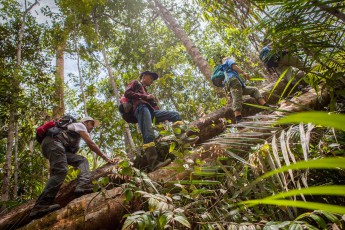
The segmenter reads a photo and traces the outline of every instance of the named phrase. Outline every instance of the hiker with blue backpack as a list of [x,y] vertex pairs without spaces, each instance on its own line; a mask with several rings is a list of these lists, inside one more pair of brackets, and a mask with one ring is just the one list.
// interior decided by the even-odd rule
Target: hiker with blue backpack
[[37,128],[36,138],[40,143],[42,148],[42,152],[45,158],[49,159],[50,169],[50,176],[42,193],[37,200],[30,213],[30,218],[37,218],[60,208],[60,204],[54,204],[54,200],[68,172],[68,164],[80,170],[76,187],[74,191],[76,196],[79,196],[84,194],[93,192],[93,187],[90,183],[89,161],[84,157],[76,154],[79,149],[80,140],[83,139],[90,149],[109,163],[114,163],[113,159],[110,159],[103,153],[95,142],[91,139],[90,134],[94,127],[99,126],[99,121],[94,119],[91,117],[84,117],[79,122],[68,114],[57,121],[50,121]]
[[286,49],[278,50],[280,49],[274,49],[271,40],[264,40],[264,46],[260,52],[259,56],[260,60],[264,63],[264,65],[269,72],[269,73],[278,75],[278,77],[284,74],[284,79],[288,81],[294,76],[294,72],[291,67],[299,69],[298,70],[295,75],[295,79],[292,80],[293,83],[296,83],[300,79],[308,72],[310,71],[310,68],[306,67],[306,63],[302,62],[299,57],[290,52]]
[[221,60],[223,64],[219,67],[225,72],[225,76],[223,84],[225,88],[226,92],[230,92],[232,99],[232,106],[236,120],[236,123],[239,123],[242,119],[242,111],[243,95],[249,95],[257,100],[259,104],[264,106],[268,106],[265,100],[257,88],[253,87],[246,86],[239,75],[243,75],[247,80],[251,80],[249,74],[242,70],[237,64],[234,59],[229,57],[225,57]]

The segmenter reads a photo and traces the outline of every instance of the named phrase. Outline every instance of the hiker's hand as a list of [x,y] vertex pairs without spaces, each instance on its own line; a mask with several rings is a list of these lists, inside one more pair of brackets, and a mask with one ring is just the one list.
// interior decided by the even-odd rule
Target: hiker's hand
[[116,163],[118,159],[114,159],[106,158],[105,161],[111,164],[115,164]]
[[151,94],[150,94],[149,95],[148,94],[146,98],[148,99],[146,100],[155,100],[155,96]]
[[250,80],[250,77],[248,73],[243,72],[243,77],[244,75],[246,79],[249,80]]

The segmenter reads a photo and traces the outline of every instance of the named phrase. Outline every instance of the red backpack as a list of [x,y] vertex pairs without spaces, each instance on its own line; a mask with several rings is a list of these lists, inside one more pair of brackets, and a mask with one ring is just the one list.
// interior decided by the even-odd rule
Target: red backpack
[[[42,125],[37,128],[36,131],[36,140],[41,144],[44,138],[46,137],[47,133],[48,130],[54,127],[58,127],[58,131],[61,129],[67,129],[67,127],[69,124],[77,122],[77,120],[73,117],[69,115],[65,115],[57,121],[53,120],[46,122]],[[60,132],[56,132],[55,131],[54,135],[58,134]]]
[[127,97],[122,96],[121,100],[120,101],[119,110],[123,119],[127,122],[130,123],[139,123],[134,115],[133,107],[133,103],[131,99],[125,98]]

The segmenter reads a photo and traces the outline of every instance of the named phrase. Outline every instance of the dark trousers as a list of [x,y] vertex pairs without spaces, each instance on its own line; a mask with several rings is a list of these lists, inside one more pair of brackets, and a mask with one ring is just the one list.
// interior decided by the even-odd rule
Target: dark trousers
[[67,174],[68,170],[68,165],[72,165],[80,170],[80,173],[78,177],[78,182],[77,187],[84,185],[89,183],[90,179],[89,164],[86,158],[82,156],[73,153],[65,152],[65,148],[60,141],[51,137],[45,137],[41,145],[44,157],[49,160],[50,168],[50,176],[44,189],[42,193],[38,199],[37,198],[36,204],[42,204],[44,205],[53,203],[54,200]]

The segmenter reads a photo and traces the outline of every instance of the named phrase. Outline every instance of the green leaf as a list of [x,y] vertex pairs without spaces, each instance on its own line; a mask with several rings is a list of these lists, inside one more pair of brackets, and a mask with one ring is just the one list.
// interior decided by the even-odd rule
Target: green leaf
[[182,130],[181,132],[181,128],[174,128],[173,131],[175,134],[181,134]]
[[169,153],[170,153],[175,149],[176,145],[175,141],[174,143],[173,141],[170,145],[169,149]]
[[310,209],[317,209],[340,214],[345,214],[345,207],[343,206],[334,205],[321,203],[313,202],[294,201],[292,200],[280,200],[262,199],[259,199],[255,200],[250,200],[242,202],[239,202],[238,205],[249,204],[253,205],[266,204],[281,206],[288,206],[301,208]]
[[173,134],[169,131],[167,130],[163,130],[159,132],[160,135],[167,136]]
[[289,230],[303,230],[302,226],[298,223],[293,223],[295,224],[290,225]]
[[324,229],[328,227],[327,226],[324,220],[325,219],[323,219],[319,216],[314,214],[310,214],[310,216],[320,227]]
[[319,213],[323,215],[329,220],[333,223],[341,224],[340,223],[340,222],[338,218],[333,214],[332,213],[321,210],[317,210],[313,212],[318,213]]
[[289,115],[277,121],[277,124],[298,123],[313,123],[317,125],[321,125],[326,127],[330,127],[341,130],[345,130],[345,115],[343,114],[335,114],[323,112],[303,112],[301,113],[297,113]]
[[300,189],[292,190],[285,192],[280,193],[276,195],[265,198],[266,199],[279,199],[302,194],[307,195],[336,195],[345,196],[345,186],[339,185],[333,185],[331,186],[319,186],[311,187]]
[[126,189],[124,194],[125,194],[126,201],[128,201],[128,202],[132,200],[133,196],[133,191],[130,189]]
[[175,216],[174,219],[176,221],[189,228],[191,228],[191,226],[187,219],[185,218],[187,217],[182,216],[178,215],[180,216]]
[[345,169],[345,158],[339,157],[335,157],[331,158],[326,158],[307,161],[300,161],[294,164],[292,164],[288,166],[284,166],[278,169],[271,171],[256,179],[253,183],[255,184],[260,181],[273,175],[283,172],[287,171],[290,169],[307,169],[311,168],[318,169]]

